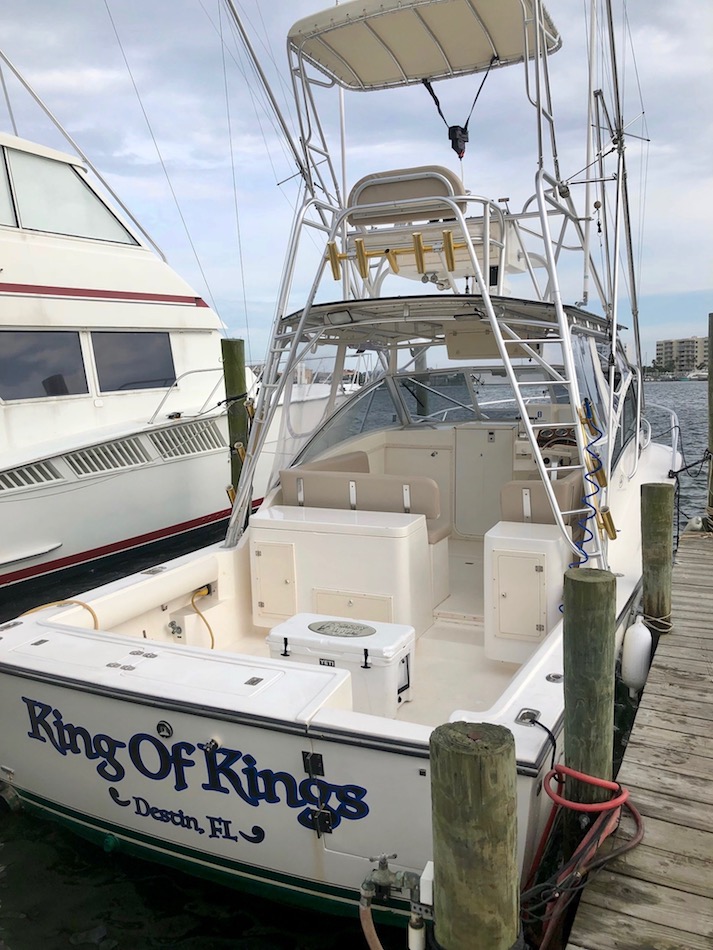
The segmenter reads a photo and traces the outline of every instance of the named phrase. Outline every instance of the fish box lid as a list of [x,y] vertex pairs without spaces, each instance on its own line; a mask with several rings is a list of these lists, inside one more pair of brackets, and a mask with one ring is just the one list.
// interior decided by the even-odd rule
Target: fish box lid
[[388,659],[396,655],[415,641],[415,632],[413,626],[307,613],[300,613],[273,628],[267,638],[269,644],[284,646],[284,639],[288,640],[288,648],[301,653],[363,657],[366,648],[370,657]]

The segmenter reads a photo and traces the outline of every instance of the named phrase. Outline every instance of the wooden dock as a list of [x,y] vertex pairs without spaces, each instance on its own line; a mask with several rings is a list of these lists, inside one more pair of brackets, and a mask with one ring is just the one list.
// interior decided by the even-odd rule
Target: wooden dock
[[[631,792],[631,800],[644,817],[644,842],[593,876],[584,891],[566,950],[711,950],[713,946],[713,534],[683,534],[674,563],[672,602],[673,631],[660,640],[618,779]],[[632,837],[633,821],[626,819],[618,831],[619,840]]]

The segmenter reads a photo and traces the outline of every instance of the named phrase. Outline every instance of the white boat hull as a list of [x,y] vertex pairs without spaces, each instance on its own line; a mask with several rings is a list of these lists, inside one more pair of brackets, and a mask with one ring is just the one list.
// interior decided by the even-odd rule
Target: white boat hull
[[[104,644],[87,648],[86,635],[56,633],[39,648],[42,666],[61,654],[66,676],[44,676],[32,660],[34,647],[17,627],[0,635],[17,643],[11,665],[1,664],[0,715],[4,724],[1,779],[27,807],[64,823],[110,850],[116,850],[179,866],[198,874],[302,904],[319,897],[335,912],[358,903],[360,885],[375,854],[398,854],[391,867],[420,873],[431,856],[429,729],[394,722],[386,735],[381,721],[349,712],[349,680],[344,671],[296,666],[286,678],[281,662],[214,655],[207,661],[186,648],[153,650],[110,635]],[[246,715],[242,681],[253,676],[282,680],[275,716]],[[530,771],[518,779],[522,855],[528,819],[536,804],[537,776]],[[382,906],[396,912],[408,913],[408,903],[395,898]],[[285,693],[304,709],[286,709]]]

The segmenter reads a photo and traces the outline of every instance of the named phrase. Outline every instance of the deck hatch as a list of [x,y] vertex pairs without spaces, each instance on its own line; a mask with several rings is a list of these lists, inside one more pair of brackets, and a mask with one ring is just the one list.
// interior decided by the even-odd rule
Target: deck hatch
[[152,459],[138,437],[118,440],[101,445],[87,448],[66,455],[65,460],[75,475],[79,478],[136,467],[149,463]]
[[200,420],[186,423],[151,433],[150,438],[153,445],[161,457],[165,459],[179,458],[201,454],[227,448],[227,444],[215,420]]
[[5,471],[0,473],[0,492],[18,490],[45,485],[54,482],[60,482],[65,480],[50,462],[39,462],[34,464],[24,466]]

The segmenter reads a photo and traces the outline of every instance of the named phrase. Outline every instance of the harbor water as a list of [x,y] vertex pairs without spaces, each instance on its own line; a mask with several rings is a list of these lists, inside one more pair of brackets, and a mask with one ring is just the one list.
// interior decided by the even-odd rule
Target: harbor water
[[[355,950],[366,946],[356,917],[338,918],[287,908],[119,854],[108,854],[51,824],[20,814],[0,814],[0,950],[58,950],[81,947],[103,950],[214,950]],[[669,416],[654,409],[654,405],[672,408],[679,416],[681,445],[690,472],[679,475],[679,528],[705,511],[707,465],[693,465],[704,457],[708,433],[706,383],[682,381],[646,384],[647,413],[655,440],[668,441]],[[386,950],[406,947],[405,929],[378,928]],[[14,605],[6,599],[0,606],[3,620],[15,615],[29,605]],[[38,584],[35,603],[41,603],[58,596],[46,585]],[[93,585],[89,575],[84,585],[77,579],[77,590]]]

